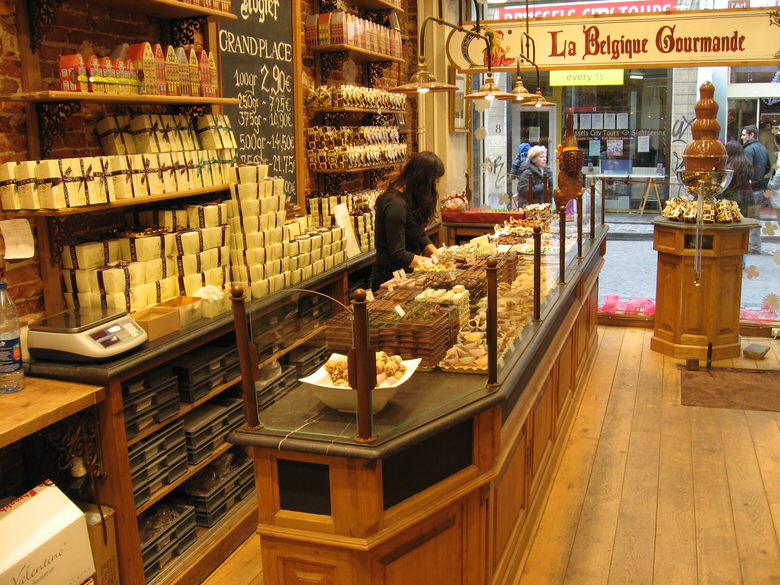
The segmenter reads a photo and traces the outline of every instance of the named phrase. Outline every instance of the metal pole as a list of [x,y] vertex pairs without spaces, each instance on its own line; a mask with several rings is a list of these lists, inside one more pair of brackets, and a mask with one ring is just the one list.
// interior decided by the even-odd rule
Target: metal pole
[[249,428],[253,429],[262,427],[259,420],[255,383],[258,378],[258,361],[257,350],[249,335],[244,293],[242,287],[234,286],[231,290],[234,325],[241,375],[241,383],[244,406],[244,414],[246,423]]
[[583,244],[582,246],[583,230],[582,216],[583,210],[583,203],[582,192],[577,196],[577,258],[582,260],[583,256]]
[[566,234],[566,215],[565,206],[561,205],[558,210],[559,218],[559,284],[566,284],[565,276],[566,264],[565,238]]
[[541,289],[541,227],[537,225],[533,227],[534,252],[533,267],[533,317],[535,321],[540,321]]
[[595,226],[596,204],[596,187],[595,180],[591,179],[590,190],[591,211],[590,216],[590,239],[595,239]]
[[602,177],[601,179],[601,225],[605,225],[605,210],[606,188],[606,178]]
[[376,361],[371,348],[369,346],[369,331],[366,293],[365,289],[356,289],[352,303],[353,312],[354,347],[349,352],[348,369],[354,373],[355,389],[357,393],[357,411],[358,433],[354,440],[358,442],[370,442],[376,439],[373,433],[373,417],[372,394],[373,389],[376,384]]
[[498,361],[497,324],[498,319],[497,312],[497,267],[498,263],[496,258],[492,257],[487,260],[487,328],[486,332],[488,348],[488,386],[493,386],[497,385],[498,371]]

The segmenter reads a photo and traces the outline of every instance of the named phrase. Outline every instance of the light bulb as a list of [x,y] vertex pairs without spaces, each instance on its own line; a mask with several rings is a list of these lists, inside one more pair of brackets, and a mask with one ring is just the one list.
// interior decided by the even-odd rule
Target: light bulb
[[489,102],[492,102],[495,98],[495,96],[491,94],[487,95],[486,95],[484,99],[485,99]]
[[539,108],[543,107],[541,106],[541,102],[539,102],[537,101],[534,106],[534,107]]
[[417,92],[421,94],[424,94],[429,92],[429,88],[425,87],[421,87],[417,89]]

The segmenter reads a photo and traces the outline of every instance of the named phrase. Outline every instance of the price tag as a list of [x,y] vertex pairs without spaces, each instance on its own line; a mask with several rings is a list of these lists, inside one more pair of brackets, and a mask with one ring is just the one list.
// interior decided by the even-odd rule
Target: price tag
[[400,317],[404,317],[406,313],[400,305],[395,305],[394,309]]
[[393,272],[393,277],[396,279],[401,280],[405,277],[405,273],[403,269],[399,269]]
[[367,289],[366,292],[366,300],[370,302],[375,300],[375,298],[372,290],[371,289]]
[[434,264],[439,264],[439,259],[437,255],[435,254],[434,254],[429,258],[431,258],[431,262]]

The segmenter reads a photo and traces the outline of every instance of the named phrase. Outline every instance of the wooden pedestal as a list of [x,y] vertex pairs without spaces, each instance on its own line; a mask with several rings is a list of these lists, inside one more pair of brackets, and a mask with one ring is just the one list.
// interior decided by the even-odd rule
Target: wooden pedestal
[[712,360],[736,357],[740,354],[739,321],[742,279],[743,255],[747,251],[749,230],[758,226],[757,220],[747,219],[735,224],[706,224],[702,231],[701,281],[696,285],[694,267],[696,231],[695,225],[658,218],[654,222],[654,248],[658,253],[655,326],[651,344],[653,350],[677,358],[707,359],[707,345],[712,342]]

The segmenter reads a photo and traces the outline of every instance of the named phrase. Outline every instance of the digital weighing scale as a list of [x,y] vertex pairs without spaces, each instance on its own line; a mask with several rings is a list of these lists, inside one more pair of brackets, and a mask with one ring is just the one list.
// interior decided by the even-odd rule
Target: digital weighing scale
[[109,314],[101,309],[82,308],[77,311],[67,311],[48,317],[29,326],[27,342],[30,355],[35,358],[65,361],[89,362],[106,360],[137,347],[147,341],[147,333],[125,312],[113,313]]

